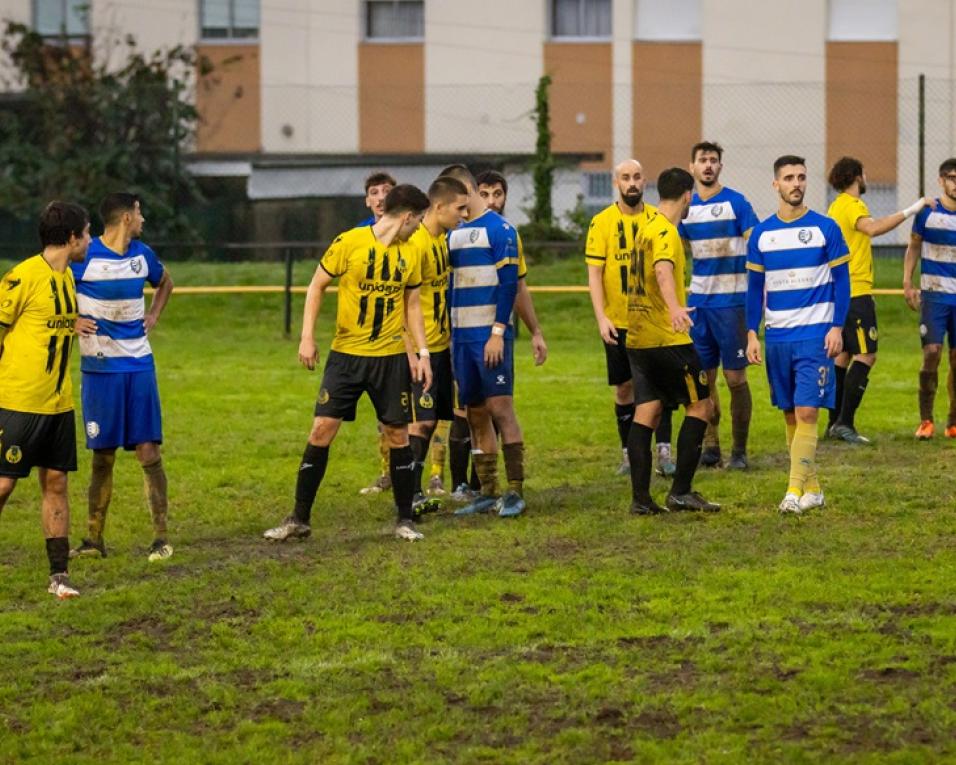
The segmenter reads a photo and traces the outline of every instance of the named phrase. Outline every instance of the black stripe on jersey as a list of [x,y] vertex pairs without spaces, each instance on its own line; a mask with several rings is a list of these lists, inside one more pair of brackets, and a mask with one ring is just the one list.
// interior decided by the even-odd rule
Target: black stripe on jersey
[[62,311],[61,308],[61,303],[57,286],[55,279],[51,276],[50,283],[53,295],[54,303],[54,309],[56,315],[61,315]]
[[385,315],[386,317],[392,314],[395,307],[395,303],[393,298],[388,298],[386,302]]
[[5,329],[10,327],[12,325],[11,324],[4,322],[0,321],[0,327],[5,328]]
[[357,319],[357,326],[364,326],[367,315],[369,296],[367,295],[362,295],[359,301],[359,311]]
[[617,227],[618,227],[619,244],[619,248],[623,250],[627,248],[626,236],[623,221],[618,221]]
[[374,279],[376,254],[375,247],[369,249],[367,261],[366,279],[370,280]]
[[329,276],[333,278],[336,278],[341,275],[333,273],[326,268],[325,265],[320,262],[320,266]]
[[48,351],[46,367],[45,370],[47,374],[52,373],[54,366],[55,357],[57,348],[57,335],[50,336],[47,352]]
[[387,250],[383,255],[383,260],[381,270],[381,281],[389,281],[391,276],[390,263],[390,259]]
[[374,300],[374,313],[371,332],[369,338],[370,342],[375,341],[380,335],[385,316],[385,298],[379,297]]
[[58,377],[55,390],[58,395],[61,391],[62,384],[69,367],[69,362],[71,346],[71,338],[68,336],[64,336],[63,339]]
[[74,309],[74,302],[73,298],[70,293],[68,285],[64,282],[63,289],[63,295],[65,306],[65,312],[69,314],[73,313]]
[[433,322],[441,327],[442,309],[442,296],[440,291],[436,291],[433,295]]

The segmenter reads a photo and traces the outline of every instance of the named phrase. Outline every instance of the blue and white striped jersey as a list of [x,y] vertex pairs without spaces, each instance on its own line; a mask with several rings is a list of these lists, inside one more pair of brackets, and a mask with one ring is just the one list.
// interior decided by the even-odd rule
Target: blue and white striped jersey
[[473,220],[464,222],[460,227],[448,233],[448,248],[452,269],[448,300],[451,311],[452,342],[485,342],[490,338],[492,324],[499,322],[506,325],[506,338],[513,338],[513,329],[510,320],[517,288],[518,253],[517,232],[506,219],[489,209]]
[[690,242],[693,259],[688,305],[692,307],[725,308],[744,305],[747,291],[746,262],[747,245],[743,235],[759,222],[749,201],[737,191],[724,187],[716,195],[704,202],[695,191],[687,216],[679,226],[680,236]]
[[920,285],[922,301],[956,304],[956,211],[949,211],[938,202],[933,208],[925,207],[915,216],[911,232],[922,237],[921,254],[921,272]]
[[755,226],[748,241],[747,268],[765,275],[766,302],[765,323],[767,342],[792,342],[822,338],[836,323],[836,304],[849,302],[849,280],[844,284],[846,295],[836,295],[832,269],[849,262],[849,251],[839,227],[832,219],[811,210],[794,221],[784,222],[775,214]]
[[76,283],[79,316],[93,318],[98,324],[97,334],[87,337],[79,336],[82,372],[126,372],[152,369],[154,364],[151,348],[144,327],[145,308],[144,287],[147,282],[155,288],[162,279],[164,267],[155,254],[148,246],[137,240],[132,241],[126,253],[122,255],[111,250],[97,237],[91,241],[85,260],[71,265]]

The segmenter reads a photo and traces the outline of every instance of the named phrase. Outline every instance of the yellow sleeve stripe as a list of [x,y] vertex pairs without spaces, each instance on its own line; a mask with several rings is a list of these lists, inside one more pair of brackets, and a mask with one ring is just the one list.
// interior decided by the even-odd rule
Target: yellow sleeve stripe
[[745,267],[749,270],[761,273],[765,272],[764,266],[751,262],[747,262]]
[[850,253],[843,256],[834,260],[829,263],[830,268],[834,268],[843,264],[848,263],[851,258]]

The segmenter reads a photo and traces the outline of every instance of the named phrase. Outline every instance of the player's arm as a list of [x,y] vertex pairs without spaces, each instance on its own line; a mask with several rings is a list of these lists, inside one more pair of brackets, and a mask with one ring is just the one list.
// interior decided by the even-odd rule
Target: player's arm
[[886,233],[896,228],[907,219],[921,211],[926,206],[933,206],[935,200],[931,197],[922,197],[910,206],[902,210],[880,218],[873,218],[869,216],[865,216],[858,219],[855,224],[855,229],[871,237],[875,237]]
[[904,256],[903,269],[903,287],[906,303],[914,311],[919,309],[921,298],[920,289],[913,286],[913,276],[920,256],[922,241],[922,236],[916,233],[912,233]]
[[432,372],[430,362],[430,354],[427,343],[419,287],[406,288],[405,295],[407,329],[414,345],[418,350],[416,361],[411,368],[412,375],[415,382],[424,381],[424,391],[430,390],[432,382]]
[[588,283],[592,306],[602,340],[606,343],[612,345],[616,343],[618,335],[614,324],[604,313],[605,293],[603,280],[604,266],[598,266],[588,263]]
[[547,346],[535,311],[531,294],[525,279],[519,279],[515,306],[517,314],[531,334],[531,344],[535,365],[541,365],[546,361],[548,352]]
[[750,239],[748,235],[748,246],[746,267],[748,279],[748,284],[745,305],[745,316],[747,328],[747,345],[746,354],[748,363],[758,365],[762,363],[761,348],[758,333],[764,310],[766,274],[757,240]]
[[164,270],[159,283],[156,288],[150,304],[150,308],[144,318],[144,325],[147,333],[153,328],[158,321],[170,297],[174,287],[173,282],[168,270]]
[[517,243],[512,234],[501,232],[495,239],[493,246],[498,281],[495,318],[489,338],[484,347],[484,362],[487,368],[497,367],[503,359],[505,333],[515,307],[518,288]]
[[668,260],[659,260],[654,264],[655,274],[662,297],[669,311],[672,326],[675,332],[687,332],[693,324],[687,308],[681,305],[677,297],[673,263]]
[[324,293],[333,280],[333,276],[321,264],[317,267],[307,290],[303,315],[303,322],[298,353],[299,360],[308,370],[314,370],[318,362],[319,354],[315,342],[314,329],[319,314]]

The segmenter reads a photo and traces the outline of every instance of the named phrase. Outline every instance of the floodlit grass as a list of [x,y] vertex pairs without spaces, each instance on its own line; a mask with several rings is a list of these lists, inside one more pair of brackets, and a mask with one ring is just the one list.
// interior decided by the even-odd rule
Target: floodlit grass
[[[819,461],[829,507],[800,519],[776,514],[787,476],[782,417],[770,408],[763,370],[752,370],[755,404],[750,473],[700,472],[698,487],[725,507],[717,516],[630,517],[627,479],[612,475],[619,458],[611,401],[587,295],[536,296],[552,355],[544,368],[533,367],[526,337],[518,340],[517,403],[526,438],[529,512],[519,519],[433,517],[423,525],[423,544],[394,541],[390,499],[357,496],[377,470],[373,416],[367,402],[333,446],[330,468],[317,500],[311,541],[269,546],[259,534],[287,513],[319,379],[296,365],[296,341],[281,335],[281,295],[174,296],[153,338],[164,405],[173,558],[163,565],[145,562],[150,533],[136,459],[120,454],[107,537],[111,557],[72,565],[81,599],[57,604],[47,593],[35,479],[20,484],[0,523],[0,762],[346,763],[845,762],[939,762],[956,760],[956,536],[952,441],[914,442],[919,345],[915,318],[897,297],[880,297],[881,355],[857,423],[877,444],[869,450],[822,442]],[[170,264],[178,284],[257,282],[257,267]],[[74,542],[83,534],[89,457],[82,449],[80,471],[71,481]],[[532,271],[532,284],[583,279],[583,264],[544,263]],[[898,285],[899,263],[879,263],[881,285]],[[324,350],[334,321],[331,298],[321,321]],[[269,266],[261,283],[281,283],[281,269]],[[312,265],[297,264],[296,283],[307,283]],[[654,491],[661,499],[667,485],[655,478]],[[945,386],[936,413],[945,417]]]

